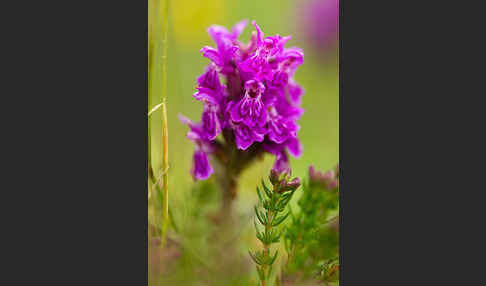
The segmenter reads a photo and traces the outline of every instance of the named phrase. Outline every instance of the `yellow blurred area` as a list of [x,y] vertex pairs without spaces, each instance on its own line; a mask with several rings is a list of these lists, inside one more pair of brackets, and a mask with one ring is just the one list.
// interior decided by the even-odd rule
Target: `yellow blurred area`
[[172,21],[171,21],[173,32],[177,42],[181,44],[192,44],[199,43],[203,40],[206,40],[208,36],[203,27],[207,27],[213,24],[225,22],[226,2],[222,0],[179,0],[171,2],[171,13]]

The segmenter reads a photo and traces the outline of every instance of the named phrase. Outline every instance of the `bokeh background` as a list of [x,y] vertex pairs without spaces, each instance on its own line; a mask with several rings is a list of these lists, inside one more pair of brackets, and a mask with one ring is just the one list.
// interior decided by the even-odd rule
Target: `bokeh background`
[[[194,263],[204,259],[205,238],[199,237],[197,231],[202,231],[208,226],[201,222],[200,229],[196,231],[197,223],[193,219],[194,208],[201,208],[195,200],[194,187],[202,191],[208,182],[194,182],[189,174],[194,146],[186,137],[188,128],[179,121],[177,114],[181,113],[195,121],[199,121],[203,105],[193,98],[197,78],[204,70],[209,61],[198,51],[205,45],[215,46],[206,30],[212,24],[224,25],[229,29],[241,19],[256,20],[266,36],[277,34],[293,36],[285,47],[297,46],[303,49],[305,54],[304,63],[296,72],[295,79],[306,90],[301,102],[305,112],[299,122],[301,127],[298,135],[303,146],[303,155],[299,158],[291,158],[291,166],[294,175],[305,178],[310,164],[321,170],[330,169],[339,162],[339,83],[337,29],[337,0],[170,0],[169,5],[169,20],[167,63],[167,96],[169,139],[169,175],[170,197],[169,204],[181,235],[191,237],[185,247],[192,250],[192,254],[179,252],[175,254],[181,262],[165,279],[150,279],[152,285],[200,285],[193,269]],[[243,174],[240,183],[239,196],[235,204],[236,211],[243,215],[252,211],[252,207],[257,201],[255,187],[262,178],[266,178],[275,159],[268,154],[262,162],[258,162]],[[152,52],[152,58],[155,65],[152,72],[155,79],[160,78],[161,48],[160,0],[149,0],[149,30],[156,44]],[[152,160],[155,173],[161,173],[161,112],[155,112],[152,116]],[[254,223],[250,220],[241,224],[241,235],[237,238],[243,255],[248,247],[258,248],[252,231]],[[149,109],[161,102],[161,83],[157,79],[153,84],[152,96],[149,100]],[[243,276],[230,283],[226,280],[220,285],[247,285],[251,279]],[[247,43],[254,28],[250,23],[239,39]],[[149,219],[157,225],[158,210],[149,208]],[[211,208],[211,202],[204,207]],[[254,266],[249,271],[254,273]]]

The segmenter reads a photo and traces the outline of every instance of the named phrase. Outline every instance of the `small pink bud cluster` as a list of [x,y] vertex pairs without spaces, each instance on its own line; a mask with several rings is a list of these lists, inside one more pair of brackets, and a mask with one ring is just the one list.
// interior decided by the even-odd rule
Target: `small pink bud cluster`
[[325,187],[330,190],[334,190],[338,188],[339,188],[339,165],[336,166],[334,170],[330,170],[324,173],[315,170],[314,166],[311,165],[309,168],[309,174],[310,184],[320,185]]
[[278,170],[272,169],[270,173],[269,178],[270,181],[274,187],[274,190],[278,193],[282,193],[288,191],[295,191],[300,185],[300,180],[298,177],[291,179],[291,173],[290,169],[287,170],[283,172],[279,172]]

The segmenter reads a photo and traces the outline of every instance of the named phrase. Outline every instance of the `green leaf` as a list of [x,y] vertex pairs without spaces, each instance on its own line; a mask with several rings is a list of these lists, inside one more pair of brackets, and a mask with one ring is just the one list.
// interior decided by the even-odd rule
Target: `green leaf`
[[258,256],[258,252],[257,251],[254,255],[249,249],[248,252],[252,259],[256,264],[261,265],[263,264],[261,260]]
[[269,265],[272,265],[276,259],[276,258],[278,254],[278,250],[276,250],[275,255],[271,259],[269,263]]
[[257,231],[256,236],[263,244],[266,244],[266,238],[265,234],[262,235],[261,233]]
[[272,197],[272,193],[266,186],[263,179],[262,180],[261,182],[264,190],[269,199],[273,198]]
[[279,242],[279,240],[283,232],[282,230],[281,232],[277,234],[276,230],[275,232],[273,232],[271,237],[270,239],[270,243],[275,243]]
[[293,195],[294,192],[290,192],[292,193],[284,194],[282,197],[282,199],[279,204],[278,207],[278,208],[281,212],[286,206],[291,199]]
[[256,206],[254,207],[255,213],[256,215],[261,224],[265,226],[266,224],[267,226],[267,221],[263,218],[261,213],[260,212],[257,208]]
[[272,226],[277,226],[283,222],[288,216],[290,213],[291,212],[286,212],[288,213],[284,215],[276,218],[272,221]]
[[257,192],[259,199],[262,203],[265,201],[258,186],[255,188],[257,188]]
[[277,211],[279,212],[285,209],[286,206],[290,199],[288,196],[287,197],[283,197],[278,203],[276,206]]
[[257,224],[255,219],[254,221],[254,226],[257,233],[259,232],[259,229]]
[[260,241],[265,245],[271,244],[270,243],[269,236],[266,230],[262,233]]

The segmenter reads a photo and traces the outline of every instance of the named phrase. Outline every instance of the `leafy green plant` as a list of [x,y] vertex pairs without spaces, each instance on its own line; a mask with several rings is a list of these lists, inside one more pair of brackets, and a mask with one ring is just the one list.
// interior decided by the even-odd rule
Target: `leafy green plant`
[[298,213],[291,212],[291,219],[286,229],[284,237],[284,243],[288,256],[287,262],[282,276],[297,278],[305,280],[313,278],[317,275],[320,281],[327,283],[336,281],[339,273],[339,237],[338,230],[339,216],[338,212],[339,202],[339,169],[332,170],[323,174],[315,171],[313,167],[309,167],[309,180],[303,184],[303,193],[298,202],[300,209]]
[[272,272],[272,267],[278,255],[278,250],[271,254],[271,245],[279,242],[283,231],[279,231],[277,227],[288,217],[289,213],[283,214],[296,189],[300,186],[300,180],[297,178],[290,180],[290,172],[279,173],[272,169],[269,179],[273,186],[271,191],[262,180],[263,193],[257,186],[257,192],[259,200],[263,210],[255,206],[255,214],[259,222],[263,227],[263,231],[259,228],[255,219],[254,223],[256,232],[256,236],[263,245],[263,250],[253,252],[249,251],[250,256],[256,264],[257,273],[262,286],[269,285],[267,284]]

